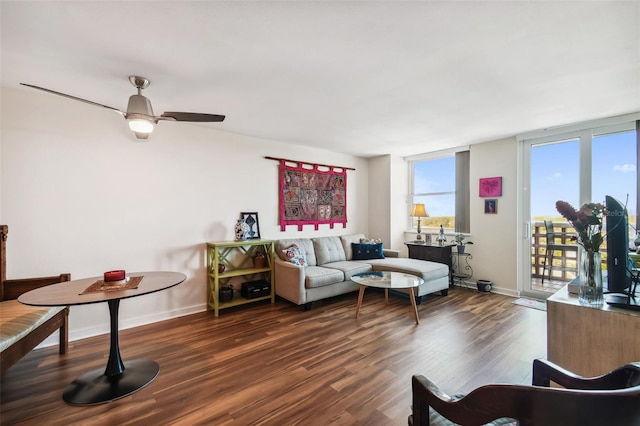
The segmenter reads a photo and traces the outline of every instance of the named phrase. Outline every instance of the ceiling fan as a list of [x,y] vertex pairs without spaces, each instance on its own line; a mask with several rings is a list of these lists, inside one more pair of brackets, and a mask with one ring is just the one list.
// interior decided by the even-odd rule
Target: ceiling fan
[[138,139],[147,139],[152,132],[155,125],[160,121],[210,122],[221,122],[225,119],[224,115],[207,114],[203,113],[177,112],[166,112],[159,116],[154,115],[149,99],[142,95],[142,90],[148,87],[150,83],[148,79],[138,76],[129,76],[129,80],[137,89],[137,94],[130,96],[126,112],[120,110],[115,108],[84,99],[26,83],[19,83],[22,85],[93,105],[109,109],[121,114],[127,121],[131,130],[133,131]]

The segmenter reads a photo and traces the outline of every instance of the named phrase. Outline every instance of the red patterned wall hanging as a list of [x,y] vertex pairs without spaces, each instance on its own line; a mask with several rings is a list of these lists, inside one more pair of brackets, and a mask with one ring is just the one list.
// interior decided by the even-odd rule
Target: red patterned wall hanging
[[[317,231],[320,224],[329,224],[331,229],[337,223],[346,227],[347,219],[347,176],[346,172],[349,168],[316,164],[311,164],[282,159],[278,159],[280,163],[279,170],[279,215],[281,230],[284,231],[287,225],[297,225],[300,232],[304,225],[312,224]],[[293,166],[286,163],[295,162]]]

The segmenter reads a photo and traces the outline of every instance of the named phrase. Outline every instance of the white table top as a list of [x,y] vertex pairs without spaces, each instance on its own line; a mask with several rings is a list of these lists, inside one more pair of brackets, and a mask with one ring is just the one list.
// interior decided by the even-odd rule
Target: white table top
[[414,275],[397,272],[391,272],[385,271],[383,272],[370,272],[353,275],[351,279],[358,284],[372,287],[390,289],[401,288],[412,288],[420,286],[424,283],[423,279]]

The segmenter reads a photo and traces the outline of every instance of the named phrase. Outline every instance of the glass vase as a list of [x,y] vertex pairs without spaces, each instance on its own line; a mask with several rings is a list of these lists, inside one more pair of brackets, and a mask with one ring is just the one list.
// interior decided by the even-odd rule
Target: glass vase
[[602,276],[601,253],[592,251],[583,251],[580,262],[579,277],[580,281],[579,294],[579,301],[581,305],[593,307],[601,307],[604,302]]

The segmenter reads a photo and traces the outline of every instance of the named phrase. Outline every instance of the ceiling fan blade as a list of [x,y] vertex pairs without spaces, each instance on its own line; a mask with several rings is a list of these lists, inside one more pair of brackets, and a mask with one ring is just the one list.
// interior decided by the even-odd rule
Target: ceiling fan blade
[[48,89],[41,87],[29,84],[24,83],[20,83],[21,85],[50,93],[86,103],[96,106],[101,107],[112,110],[124,116],[125,116],[125,113],[115,108],[84,99],[70,95]]
[[177,121],[198,122],[221,122],[225,119],[225,115],[220,115],[199,113],[177,112],[165,112],[157,119],[173,120]]

